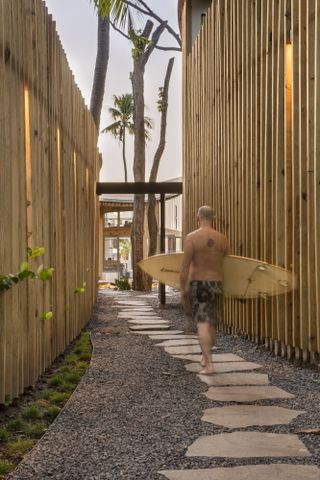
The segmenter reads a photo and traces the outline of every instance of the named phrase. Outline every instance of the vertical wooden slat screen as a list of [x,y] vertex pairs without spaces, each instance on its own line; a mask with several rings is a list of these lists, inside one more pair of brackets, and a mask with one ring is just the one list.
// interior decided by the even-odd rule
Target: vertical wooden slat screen
[[[35,261],[33,265],[42,264],[55,267],[54,280],[43,284],[31,281],[23,283],[0,295],[0,403],[4,402],[6,395],[15,398],[36,381],[39,376],[78,334],[90,319],[96,295],[98,246],[97,229],[99,214],[95,188],[100,168],[100,160],[97,148],[97,130],[71,72],[52,19],[42,0],[0,0],[0,206],[0,275],[18,271],[20,262],[26,259],[27,247],[45,247],[44,257]],[[83,285],[83,281],[87,284],[85,294],[74,295],[75,288]],[[43,322],[41,314],[53,310],[53,319]]]
[[298,288],[290,294],[266,300],[244,301],[226,300],[225,328],[241,332],[271,348],[278,354],[313,360],[320,351],[320,297],[319,293],[320,235],[320,37],[319,29],[320,3],[316,0],[214,0],[192,48],[188,48],[191,10],[185,0],[182,27],[184,50],[184,102],[183,106],[184,124],[183,172],[184,176],[184,235],[196,227],[196,211],[203,204],[212,204],[216,213],[216,226],[228,236],[234,254],[258,258],[293,270],[298,276]]

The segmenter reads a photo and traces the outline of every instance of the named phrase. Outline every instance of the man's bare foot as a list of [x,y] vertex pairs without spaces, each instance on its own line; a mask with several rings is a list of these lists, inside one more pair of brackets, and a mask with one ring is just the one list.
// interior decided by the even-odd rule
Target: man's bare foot
[[201,373],[199,374],[206,375],[212,375],[216,373],[213,367],[214,366],[208,366],[199,372]]
[[200,364],[202,367],[206,367],[207,363],[204,358],[203,356],[200,363]]

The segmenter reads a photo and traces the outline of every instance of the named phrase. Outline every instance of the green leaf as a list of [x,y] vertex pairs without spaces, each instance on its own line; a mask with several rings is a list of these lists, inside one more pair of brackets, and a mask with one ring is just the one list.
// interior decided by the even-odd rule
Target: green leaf
[[41,317],[42,320],[48,320],[52,319],[53,315],[53,312],[52,311],[48,311],[48,312],[43,313]]
[[19,278],[18,276],[13,274],[9,274],[8,276],[13,283],[16,284],[19,282]]
[[20,272],[17,275],[20,281],[27,279],[31,279],[35,278],[35,273],[29,270],[25,270]]
[[30,270],[30,266],[28,262],[22,262],[20,266],[20,270],[21,272],[28,271]]
[[77,287],[74,292],[76,294],[81,294],[85,292],[85,289],[81,287]]
[[48,268],[43,268],[38,275],[39,279],[43,281],[51,280],[54,272],[54,268],[50,267]]
[[38,267],[37,272],[38,277],[44,268],[44,265],[42,264]]
[[33,249],[28,248],[28,258],[35,258],[40,256],[44,254],[45,249],[42,247],[36,247]]

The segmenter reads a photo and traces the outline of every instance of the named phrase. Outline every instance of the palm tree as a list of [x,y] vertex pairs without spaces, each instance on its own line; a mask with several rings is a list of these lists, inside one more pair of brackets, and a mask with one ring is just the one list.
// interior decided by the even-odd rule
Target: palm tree
[[[122,143],[122,153],[125,177],[125,182],[128,182],[126,154],[126,130],[130,135],[134,134],[134,125],[133,121],[134,103],[132,94],[123,94],[118,96],[114,94],[114,107],[110,107],[109,110],[113,121],[110,125],[103,129],[101,133],[110,133]],[[145,136],[146,140],[150,140],[150,135],[149,131],[152,127],[152,122],[149,117],[145,117],[144,121],[145,129]]]
[[97,130],[99,131],[102,106],[104,97],[106,76],[107,72],[109,58],[110,44],[110,21],[111,21],[122,26],[126,23],[127,17],[130,13],[130,7],[127,5],[125,0],[89,0],[93,2],[98,12],[98,35],[97,50],[95,66],[93,83],[90,102],[90,108]]

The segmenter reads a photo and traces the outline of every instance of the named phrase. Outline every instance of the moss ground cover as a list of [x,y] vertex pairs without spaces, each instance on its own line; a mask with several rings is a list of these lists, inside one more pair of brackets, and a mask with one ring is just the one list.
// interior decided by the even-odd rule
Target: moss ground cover
[[90,336],[88,332],[84,332],[68,349],[66,354],[59,360],[41,380],[37,386],[19,399],[14,402],[7,402],[0,413],[0,479],[13,470],[27,452],[31,450],[37,441],[47,430],[72,394],[88,366],[91,356],[91,347]]

